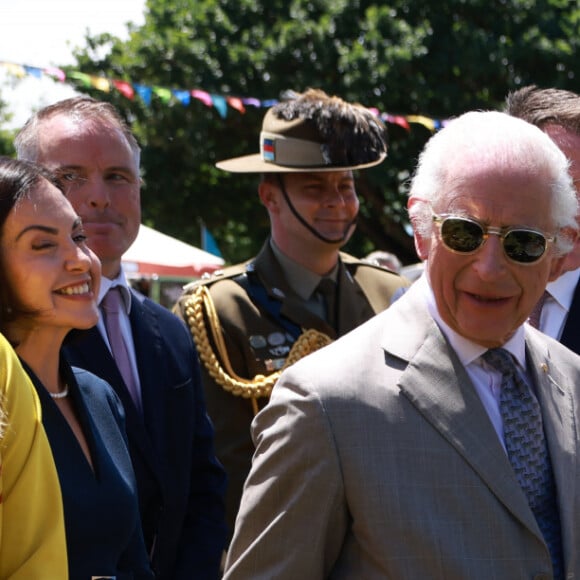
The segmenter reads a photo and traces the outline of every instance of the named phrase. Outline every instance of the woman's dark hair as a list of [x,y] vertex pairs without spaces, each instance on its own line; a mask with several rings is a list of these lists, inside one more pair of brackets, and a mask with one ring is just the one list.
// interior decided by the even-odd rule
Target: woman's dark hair
[[[64,193],[63,187],[52,173],[46,169],[30,162],[0,156],[0,237],[2,236],[5,223],[12,210],[18,205],[20,201],[27,198],[35,187],[36,187],[44,180],[48,181]],[[31,314],[28,312],[22,312],[10,283],[6,278],[6,271],[0,254],[0,331],[4,332],[6,323],[14,319],[17,314]]]

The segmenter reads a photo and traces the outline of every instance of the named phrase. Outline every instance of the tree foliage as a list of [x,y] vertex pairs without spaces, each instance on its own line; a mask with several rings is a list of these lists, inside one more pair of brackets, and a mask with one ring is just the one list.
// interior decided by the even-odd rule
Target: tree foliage
[[[470,109],[500,108],[508,91],[530,83],[579,91],[576,61],[579,47],[580,4],[561,0],[395,0],[387,3],[353,0],[147,0],[144,26],[132,27],[129,41],[121,41],[107,34],[86,38],[87,46],[76,54],[76,70],[145,85],[181,89],[199,88],[213,94],[278,100],[288,89],[300,91],[313,86],[392,114],[418,114],[444,120]],[[109,94],[81,88],[97,97],[111,99],[131,121],[143,147],[144,191],[144,218],[147,223],[195,244],[199,240],[199,217],[208,225],[229,262],[253,256],[268,231],[267,215],[258,202],[256,191],[257,176],[231,175],[214,169],[216,160],[256,152],[263,110],[249,107],[244,115],[230,109],[226,118],[194,99],[187,107],[175,99],[169,105],[154,97],[148,107],[138,97],[131,101],[115,92]],[[375,248],[394,251],[405,263],[416,259],[406,223],[405,189],[419,152],[431,133],[419,124],[408,131],[391,124],[389,160],[360,176],[361,218],[349,251],[361,255]]]
[[7,156],[14,156],[14,150],[13,143],[14,135],[14,131],[3,129],[1,128],[4,123],[10,120],[11,115],[8,111],[6,102],[0,96],[0,155]]

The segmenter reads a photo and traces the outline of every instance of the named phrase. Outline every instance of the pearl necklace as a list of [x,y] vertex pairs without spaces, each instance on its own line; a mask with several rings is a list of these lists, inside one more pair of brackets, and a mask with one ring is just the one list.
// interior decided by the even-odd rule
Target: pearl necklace
[[69,393],[69,389],[68,384],[65,384],[64,389],[63,391],[57,393],[53,393],[49,391],[49,395],[54,399],[62,399],[67,397]]

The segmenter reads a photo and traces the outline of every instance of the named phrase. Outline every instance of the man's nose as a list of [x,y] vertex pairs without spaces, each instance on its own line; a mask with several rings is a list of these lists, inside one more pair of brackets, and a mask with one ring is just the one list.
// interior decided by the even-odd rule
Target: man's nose
[[478,250],[475,255],[475,259],[474,266],[483,280],[484,279],[492,278],[502,271],[506,266],[506,262],[507,258],[504,251],[502,238],[496,234],[489,234],[483,245]]
[[101,177],[93,177],[86,181],[83,187],[85,191],[85,197],[91,207],[101,208],[105,208],[109,206],[111,202],[109,189],[107,183]]
[[325,205],[332,206],[343,205],[345,202],[345,198],[341,191],[339,187],[331,186],[325,188],[322,194],[322,201]]

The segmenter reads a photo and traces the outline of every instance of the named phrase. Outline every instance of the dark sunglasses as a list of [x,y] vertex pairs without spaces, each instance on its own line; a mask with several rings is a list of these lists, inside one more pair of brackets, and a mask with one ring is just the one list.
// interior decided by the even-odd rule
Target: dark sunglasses
[[474,219],[446,214],[437,215],[433,213],[433,221],[439,226],[442,241],[448,249],[456,253],[467,254],[473,253],[483,246],[489,235],[496,235],[500,237],[505,254],[510,260],[519,264],[531,264],[540,260],[545,253],[548,243],[554,241],[555,237],[549,237],[538,231],[524,228],[501,228],[483,225]]

